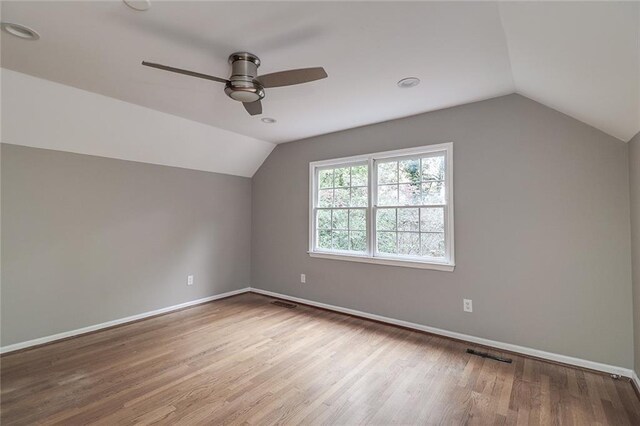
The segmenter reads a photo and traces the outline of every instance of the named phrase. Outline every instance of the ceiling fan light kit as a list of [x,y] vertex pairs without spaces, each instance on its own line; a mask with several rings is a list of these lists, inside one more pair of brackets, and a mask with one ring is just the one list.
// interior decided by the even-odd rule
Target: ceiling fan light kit
[[257,70],[261,63],[260,59],[254,54],[246,52],[237,52],[230,55],[229,62],[232,68],[230,78],[226,79],[196,72],[144,61],[141,65],[200,78],[225,83],[225,92],[231,99],[241,102],[250,116],[262,114],[262,106],[261,101],[265,96],[265,88],[281,87],[305,83],[326,78],[328,73],[321,67],[297,69],[277,72],[259,76]]
[[225,87],[225,93],[233,99],[245,103],[249,103],[258,101],[264,98],[265,94],[264,89],[260,83],[256,81],[257,73],[257,69],[260,65],[260,61],[258,57],[250,53],[244,52],[238,52],[232,54],[229,58],[229,62],[232,66],[232,73],[230,78]]

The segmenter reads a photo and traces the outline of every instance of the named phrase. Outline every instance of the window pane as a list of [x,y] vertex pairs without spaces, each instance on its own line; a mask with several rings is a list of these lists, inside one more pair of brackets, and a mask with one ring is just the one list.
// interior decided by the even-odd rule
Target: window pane
[[334,206],[337,207],[347,207],[349,206],[350,194],[350,190],[347,188],[336,188],[334,194]]
[[384,206],[385,205],[398,205],[398,185],[379,185],[378,188],[378,205]]
[[355,230],[366,231],[366,210],[362,209],[351,209],[349,212],[349,230]]
[[394,232],[377,232],[377,248],[378,252],[382,253],[395,254],[397,253],[397,249],[396,238],[397,234]]
[[353,232],[353,230],[350,234],[350,250],[363,252],[366,251],[366,232],[360,231]]
[[333,231],[333,249],[342,250],[349,250],[349,244],[348,231]]
[[332,207],[333,203],[333,189],[324,189],[318,191],[318,207]]
[[398,235],[398,254],[420,256],[420,234],[416,232],[399,232]]
[[444,156],[438,156],[436,157],[428,157],[422,159],[422,181],[433,180],[445,180],[445,167]]
[[367,189],[366,187],[358,187],[356,188],[351,188],[351,196],[350,207],[367,207],[368,204]]
[[318,240],[317,244],[318,248],[327,249],[331,249],[332,245],[332,238],[331,231],[327,230],[320,230],[318,233]]
[[399,162],[399,183],[412,183],[419,184],[421,179],[420,172],[420,159],[411,159]]
[[420,211],[420,230],[423,232],[444,232],[444,208],[421,208]]
[[376,214],[377,216],[376,228],[381,231],[396,231],[396,209],[378,209]]
[[444,182],[439,182],[436,181],[432,182],[427,182],[422,184],[422,194],[423,204],[444,204]]
[[351,167],[351,186],[368,186],[368,166],[366,165]]
[[437,257],[444,257],[445,253],[444,233],[422,233],[421,238],[422,246],[421,248],[422,256]]
[[344,209],[334,209],[332,217],[333,216],[332,226],[333,230],[338,229],[344,230],[348,229],[348,210]]
[[333,186],[333,171],[334,170],[331,169],[327,170],[321,170],[320,169],[318,178],[319,180],[319,188],[332,188]]
[[402,208],[397,211],[398,219],[397,225],[398,227],[398,231],[419,231],[419,209],[415,208]]
[[[399,152],[397,157],[369,157],[346,163],[336,160],[336,165],[328,169],[319,168],[314,176],[318,180],[314,183],[316,204],[311,213],[316,215],[313,232],[316,249],[327,251],[377,254],[397,259],[422,258],[428,263],[430,258],[444,259],[446,251],[445,243],[449,226],[445,226],[445,197],[449,189],[446,185],[448,148],[430,152],[428,147],[421,153],[416,150]],[[377,182],[370,186],[369,172],[374,172]],[[374,223],[370,223],[373,205],[375,214]],[[369,170],[369,164],[373,164],[376,170]]]
[[398,175],[397,177],[398,169],[397,170],[398,162],[387,162],[385,163],[378,163],[377,166],[378,180],[378,184],[384,184],[397,183]]
[[331,229],[331,210],[318,210],[317,213],[317,228],[320,229]]
[[399,184],[399,205],[417,205],[422,204],[420,190],[420,184]]
[[334,169],[334,183],[335,187],[350,187],[350,167],[340,168]]

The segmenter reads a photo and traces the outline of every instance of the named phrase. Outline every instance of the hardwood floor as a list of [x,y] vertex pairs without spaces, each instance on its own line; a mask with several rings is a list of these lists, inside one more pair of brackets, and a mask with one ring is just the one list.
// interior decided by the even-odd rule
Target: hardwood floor
[[1,423],[5,425],[42,423],[47,424],[246,424],[525,424],[640,424],[640,404],[629,383],[603,375],[511,355],[513,365],[466,354],[467,344],[305,306],[289,309],[273,305],[270,298],[254,294],[245,294],[158,317],[15,354],[1,357]]

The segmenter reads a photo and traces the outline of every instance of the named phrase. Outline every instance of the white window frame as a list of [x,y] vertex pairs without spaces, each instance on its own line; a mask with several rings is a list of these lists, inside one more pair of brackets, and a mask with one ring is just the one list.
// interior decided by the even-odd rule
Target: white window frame
[[[381,152],[349,157],[319,161],[309,162],[309,249],[308,253],[311,257],[359,262],[445,271],[453,271],[455,267],[453,185],[453,142],[431,145],[405,149]],[[405,157],[428,156],[444,153],[446,165],[445,176],[445,202],[444,209],[445,233],[445,259],[414,257],[405,257],[386,256],[376,253],[375,216],[378,206],[374,204],[374,196],[377,192],[377,171],[376,162],[389,159],[400,160]],[[367,252],[360,254],[352,252],[332,251],[323,251],[316,248],[316,234],[315,230],[317,209],[318,177],[319,170],[366,162],[368,166],[368,202],[367,213],[368,217],[366,233],[367,237]]]

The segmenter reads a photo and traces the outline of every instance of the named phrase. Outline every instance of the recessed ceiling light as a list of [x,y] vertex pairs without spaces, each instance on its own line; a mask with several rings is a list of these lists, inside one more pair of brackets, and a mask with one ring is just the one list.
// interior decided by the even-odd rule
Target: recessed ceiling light
[[151,6],[151,4],[150,0],[123,0],[124,3],[129,7],[137,11],[144,11],[148,10]]
[[40,37],[38,33],[34,30],[25,26],[19,24],[6,22],[2,22],[0,25],[1,29],[10,34],[19,38],[27,40],[38,40]]
[[266,117],[264,118],[263,118],[260,120],[264,123],[270,124],[278,122],[277,121],[277,120],[272,118]]
[[420,82],[420,79],[419,79],[415,77],[409,77],[401,79],[397,84],[399,88],[409,88],[417,86]]

